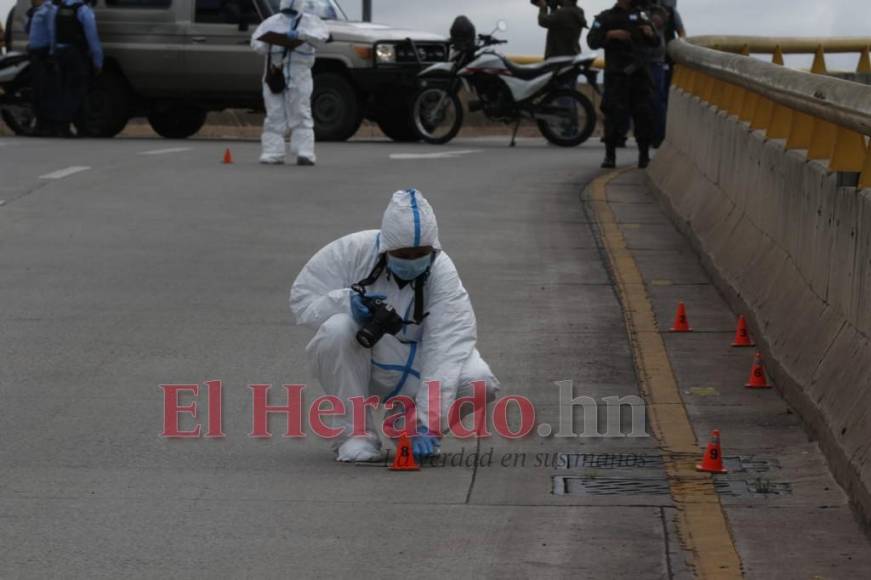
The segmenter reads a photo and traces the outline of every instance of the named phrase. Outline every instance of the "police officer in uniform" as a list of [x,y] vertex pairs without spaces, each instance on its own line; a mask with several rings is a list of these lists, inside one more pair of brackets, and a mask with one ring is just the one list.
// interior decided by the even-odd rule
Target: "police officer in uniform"
[[56,8],[55,29],[55,53],[60,73],[61,91],[61,105],[59,113],[57,131],[59,136],[71,136],[70,125],[79,115],[88,90],[88,85],[92,70],[94,74],[100,74],[103,64],[103,53],[97,30],[94,13],[88,5],[78,0],[52,0]]
[[616,148],[621,136],[620,121],[631,115],[634,123],[635,135],[639,150],[638,167],[645,168],[649,162],[649,148],[653,133],[654,118],[651,103],[653,87],[642,49],[646,47],[657,47],[660,43],[660,39],[646,13],[637,6],[638,0],[617,0],[615,7],[598,14],[588,35],[587,41],[591,49],[604,48],[606,61],[605,81],[605,97],[602,104],[602,109],[605,116],[605,133],[606,155],[602,168],[612,168],[616,167]]
[[539,25],[547,30],[545,59],[564,56],[573,56],[581,53],[580,38],[582,31],[587,25],[584,12],[577,4],[577,0],[560,0],[550,3],[546,0],[536,0],[539,10],[538,21]]

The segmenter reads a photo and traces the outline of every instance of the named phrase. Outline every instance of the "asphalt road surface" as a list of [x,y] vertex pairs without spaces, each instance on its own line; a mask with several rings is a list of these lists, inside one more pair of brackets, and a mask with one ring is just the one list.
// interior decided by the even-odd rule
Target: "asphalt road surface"
[[[257,143],[229,143],[236,163],[220,163],[227,143],[135,140],[91,141],[0,140],[0,527],[0,577],[95,577],[616,578],[682,578],[691,576],[675,527],[675,505],[661,486],[661,462],[655,437],[445,441],[445,457],[454,463],[410,473],[336,463],[326,440],[284,438],[282,417],[272,417],[272,439],[251,439],[251,384],[275,384],[270,403],[281,404],[281,384],[313,384],[303,356],[311,331],[294,325],[286,303],[290,284],[307,259],[323,245],[349,232],[376,227],[393,191],[416,186],[436,208],[444,248],[456,263],[477,311],[480,349],[509,393],[526,395],[536,406],[538,422],[557,425],[558,381],[572,381],[577,395],[624,397],[640,394],[624,319],[581,189],[597,174],[602,150],[594,143],[569,151],[528,139],[509,149],[506,138],[458,141],[447,147],[370,142],[319,145],[317,168],[260,166]],[[162,384],[223,382],[224,438],[168,439],[160,436],[164,424]],[[827,503],[841,507],[837,526],[851,555],[866,548],[841,494]],[[604,493],[576,493],[570,473],[604,477],[613,486]],[[652,487],[623,493],[612,474],[616,457],[626,480],[646,479]],[[583,466],[553,467],[554,452],[583,454]],[[200,395],[200,418],[205,421],[207,400]],[[633,417],[627,411],[620,422],[625,430]]]

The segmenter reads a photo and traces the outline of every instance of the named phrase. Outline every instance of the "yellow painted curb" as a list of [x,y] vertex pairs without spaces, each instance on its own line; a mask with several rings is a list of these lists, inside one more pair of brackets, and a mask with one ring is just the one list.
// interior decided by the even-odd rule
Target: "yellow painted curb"
[[614,275],[623,310],[626,328],[633,349],[642,392],[646,399],[654,432],[660,441],[672,497],[678,510],[678,531],[683,546],[693,554],[693,564],[697,576],[704,579],[737,579],[743,577],[740,558],[735,547],[726,516],[710,475],[696,472],[695,464],[701,453],[681,396],[641,273],[607,200],[607,183],[629,170],[619,170],[595,179],[591,188],[591,203]]

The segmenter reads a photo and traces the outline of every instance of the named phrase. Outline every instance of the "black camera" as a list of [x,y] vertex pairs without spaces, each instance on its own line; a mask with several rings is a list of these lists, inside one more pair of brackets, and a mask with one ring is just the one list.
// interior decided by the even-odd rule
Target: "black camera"
[[[550,11],[555,11],[559,6],[559,0],[547,0],[547,5]],[[530,0],[530,3],[535,6],[538,6],[539,1],[537,0]]]
[[356,337],[359,344],[366,348],[373,348],[385,334],[395,335],[402,330],[405,323],[404,319],[396,313],[392,307],[380,299],[368,297],[363,292],[358,292],[364,305],[368,308],[372,315],[369,321],[357,332]]

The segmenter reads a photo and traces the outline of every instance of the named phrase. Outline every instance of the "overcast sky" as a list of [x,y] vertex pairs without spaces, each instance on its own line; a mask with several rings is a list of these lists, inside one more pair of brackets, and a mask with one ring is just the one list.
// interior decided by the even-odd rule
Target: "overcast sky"
[[[678,5],[690,34],[719,34],[835,36],[852,35],[871,36],[871,0],[679,0]],[[545,33],[536,23],[536,9],[526,0],[373,0],[375,21],[406,26],[446,34],[454,17],[459,14],[467,14],[481,31],[491,31],[499,18],[507,20],[510,29],[502,36],[511,42],[505,49],[514,54],[539,54],[543,52]],[[613,5],[613,0],[579,0],[590,21],[599,12]],[[361,0],[338,0],[351,18],[359,19],[361,10]],[[0,0],[0,13],[4,20],[12,0]]]
[[[684,19],[689,34],[737,34],[770,36],[789,35],[812,36],[871,36],[871,0],[678,0],[678,7]],[[515,54],[542,54],[544,49],[545,31],[536,25],[537,10],[525,0],[373,0],[375,21],[407,25],[417,28],[446,34],[454,17],[459,14],[465,14],[471,18],[480,32],[490,32],[500,18],[507,21],[510,29],[501,36],[510,41],[505,50]],[[612,6],[615,0],[579,0],[579,4],[585,11],[590,22],[597,13]],[[350,17],[359,19],[361,0],[339,0]]]

